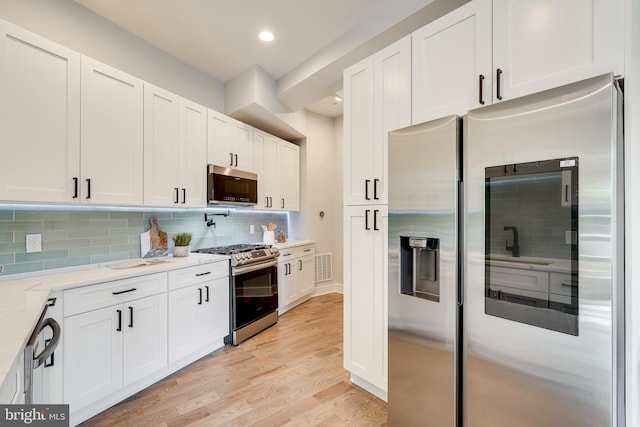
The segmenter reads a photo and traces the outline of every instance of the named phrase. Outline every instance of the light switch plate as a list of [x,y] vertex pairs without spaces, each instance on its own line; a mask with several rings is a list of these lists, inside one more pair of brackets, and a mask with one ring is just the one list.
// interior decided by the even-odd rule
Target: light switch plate
[[26,235],[26,253],[41,252],[42,250],[42,245],[41,234],[29,234],[31,235]]

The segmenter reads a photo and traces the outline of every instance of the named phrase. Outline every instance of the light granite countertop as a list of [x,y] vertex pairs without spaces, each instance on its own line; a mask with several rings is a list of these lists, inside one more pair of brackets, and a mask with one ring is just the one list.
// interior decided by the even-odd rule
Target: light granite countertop
[[4,382],[12,366],[20,356],[35,326],[51,292],[61,290],[90,285],[204,264],[229,260],[228,256],[191,253],[189,257],[179,258],[167,257],[158,262],[125,268],[129,265],[148,260],[133,260],[59,270],[50,270],[42,272],[0,277],[0,317],[4,326],[0,330],[0,385]]
[[301,246],[307,245],[316,243],[312,240],[292,240],[284,243],[275,243],[274,246],[280,250]]

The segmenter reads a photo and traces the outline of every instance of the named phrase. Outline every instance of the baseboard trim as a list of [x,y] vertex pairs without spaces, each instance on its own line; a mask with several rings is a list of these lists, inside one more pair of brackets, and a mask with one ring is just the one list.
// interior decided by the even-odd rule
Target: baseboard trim
[[331,293],[343,293],[343,286],[341,283],[331,282],[324,284],[316,285],[315,289],[311,296],[314,297]]
[[388,395],[386,391],[378,387],[356,375],[352,373],[350,379],[351,382],[357,386],[372,394],[385,402],[388,402]]

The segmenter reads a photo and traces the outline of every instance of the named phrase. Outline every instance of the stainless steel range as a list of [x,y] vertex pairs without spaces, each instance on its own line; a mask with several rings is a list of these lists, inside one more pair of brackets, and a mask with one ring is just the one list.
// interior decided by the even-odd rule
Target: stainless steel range
[[239,244],[233,245],[200,249],[193,251],[199,253],[230,255],[230,337],[229,342],[236,345],[278,322],[277,261],[279,254],[278,249],[269,245],[261,244]]

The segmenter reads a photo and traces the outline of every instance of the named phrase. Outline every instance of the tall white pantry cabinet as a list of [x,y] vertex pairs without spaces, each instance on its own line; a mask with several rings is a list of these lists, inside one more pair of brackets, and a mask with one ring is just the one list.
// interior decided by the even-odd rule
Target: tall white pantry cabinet
[[344,157],[345,161],[344,208],[344,367],[352,373],[351,381],[385,400],[387,391],[387,159],[387,131],[411,125],[411,37],[407,36],[344,71]]

